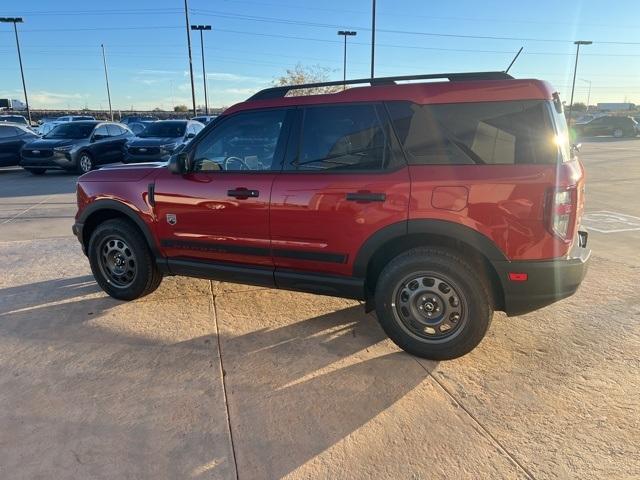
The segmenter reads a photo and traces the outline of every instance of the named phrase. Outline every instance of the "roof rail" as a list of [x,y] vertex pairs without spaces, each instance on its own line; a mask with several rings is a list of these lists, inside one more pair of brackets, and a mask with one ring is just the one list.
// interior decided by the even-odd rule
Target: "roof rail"
[[385,77],[357,79],[343,81],[335,81],[293,85],[289,85],[273,87],[261,90],[249,98],[248,101],[263,100],[279,98],[285,97],[291,90],[361,84],[368,84],[372,86],[387,85],[392,85],[399,81],[421,80],[432,79],[441,79],[445,78],[452,82],[457,81],[492,80],[501,80],[514,79],[508,73],[500,71],[491,71],[487,72],[442,73],[434,74],[412,75],[405,76]]

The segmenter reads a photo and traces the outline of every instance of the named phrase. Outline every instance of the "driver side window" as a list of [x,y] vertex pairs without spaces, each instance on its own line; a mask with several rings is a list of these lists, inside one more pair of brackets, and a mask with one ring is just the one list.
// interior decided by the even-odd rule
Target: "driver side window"
[[281,168],[276,158],[276,152],[286,113],[286,110],[266,110],[258,112],[244,112],[232,116],[218,127],[208,133],[196,146],[193,164],[195,172],[218,171],[267,171]]

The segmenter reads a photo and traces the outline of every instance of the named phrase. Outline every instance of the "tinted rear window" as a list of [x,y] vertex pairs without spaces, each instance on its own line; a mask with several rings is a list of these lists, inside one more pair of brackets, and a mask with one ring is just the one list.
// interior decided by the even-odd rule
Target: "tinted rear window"
[[376,105],[359,105],[310,107],[305,110],[300,150],[297,169],[314,171],[335,170],[379,170],[385,168],[390,156],[383,119]]
[[548,164],[558,162],[558,150],[555,140],[555,133],[550,118],[550,108],[545,101],[510,101],[431,105],[419,105],[408,102],[390,102],[388,106],[394,128],[410,164]]
[[185,133],[187,122],[181,121],[168,121],[164,122],[158,122],[150,124],[140,135],[140,137],[155,137],[159,138],[168,137],[182,137]]

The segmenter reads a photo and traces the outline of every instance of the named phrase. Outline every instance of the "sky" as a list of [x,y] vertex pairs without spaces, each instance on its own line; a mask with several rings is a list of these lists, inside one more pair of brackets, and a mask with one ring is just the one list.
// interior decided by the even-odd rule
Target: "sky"
[[[505,69],[521,46],[525,49],[509,72],[518,78],[538,78],[550,81],[568,102],[575,58],[574,40],[591,40],[594,44],[581,49],[575,93],[575,102],[586,102],[591,84],[590,103],[627,101],[640,104],[640,4],[639,0],[599,1],[479,1],[377,0],[375,76]],[[191,105],[184,0],[112,0],[105,2],[70,0],[4,0],[0,5],[0,16],[23,16],[24,23],[18,25],[27,87],[32,109],[108,108],[100,45],[105,44],[114,109],[169,109],[178,104]],[[371,41],[371,0],[189,0],[191,24],[212,24],[212,30],[204,33],[209,106],[222,107],[241,101],[299,63],[304,66],[318,65],[327,69],[330,79],[342,79],[343,41],[336,30],[357,30],[357,36],[348,38],[347,77],[362,78],[370,75]],[[0,98],[23,98],[15,41],[12,24],[0,24]],[[192,41],[197,104],[204,104],[201,49],[198,31]]]

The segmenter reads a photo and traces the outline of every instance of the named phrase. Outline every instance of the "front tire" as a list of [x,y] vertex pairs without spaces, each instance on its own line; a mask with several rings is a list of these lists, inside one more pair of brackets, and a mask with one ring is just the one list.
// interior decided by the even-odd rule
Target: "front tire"
[[78,158],[78,165],[77,167],[78,173],[83,174],[87,173],[94,169],[94,161],[92,156],[87,152],[81,152]]
[[112,219],[100,224],[91,235],[88,247],[88,256],[93,274],[100,287],[109,295],[120,300],[132,300],[147,295],[157,289],[162,280],[162,275],[158,268],[143,236],[134,224],[126,220],[120,219]]
[[465,260],[455,253],[444,249],[424,247],[412,249],[396,257],[387,264],[378,278],[375,294],[376,313],[382,327],[393,342],[407,352],[420,357],[436,360],[452,359],[465,355],[478,345],[486,333],[493,315],[491,296],[485,283]]

